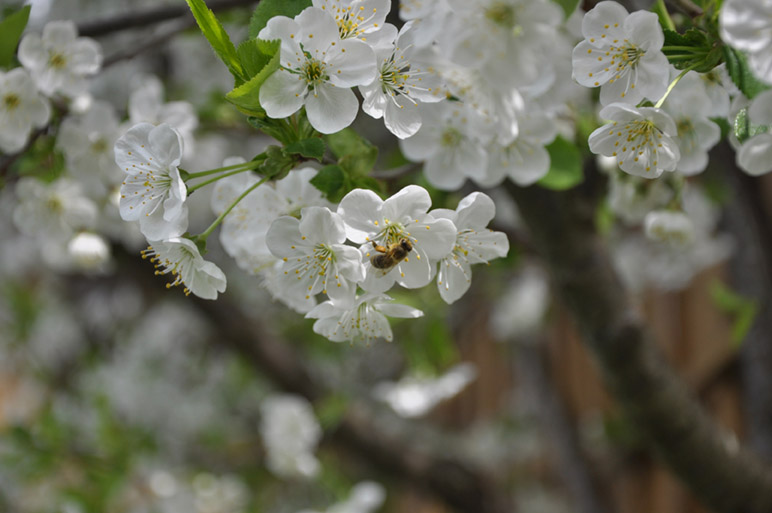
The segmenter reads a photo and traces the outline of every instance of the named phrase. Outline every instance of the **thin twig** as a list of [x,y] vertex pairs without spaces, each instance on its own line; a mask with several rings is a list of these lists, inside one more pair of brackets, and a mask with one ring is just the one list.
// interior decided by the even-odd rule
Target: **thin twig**
[[[155,8],[133,13],[127,13],[83,23],[78,26],[78,31],[81,36],[92,37],[97,37],[135,28],[152,25],[184,16],[191,16],[189,7],[185,4],[180,4]],[[208,2],[208,6],[213,12],[256,4],[260,0],[212,0]]]
[[106,68],[121,61],[132,59],[143,53],[153,49],[164,44],[178,34],[196,25],[195,20],[187,17],[177,21],[169,28],[162,33],[156,35],[150,38],[145,38],[144,43],[141,43],[122,51],[119,51],[105,59],[103,63],[103,68]]

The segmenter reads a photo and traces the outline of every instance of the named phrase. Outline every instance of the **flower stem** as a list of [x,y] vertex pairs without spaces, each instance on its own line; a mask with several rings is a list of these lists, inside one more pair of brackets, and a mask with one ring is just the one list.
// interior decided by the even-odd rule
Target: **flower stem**
[[703,64],[703,60],[699,62],[695,63],[682,71],[670,84],[667,89],[663,96],[657,102],[654,106],[656,108],[660,108],[670,93],[680,80],[684,76],[690,71],[698,67]]
[[227,166],[205,171],[194,173],[188,173],[188,179],[194,179],[218,173],[235,169],[240,168],[251,165],[251,162],[246,162],[237,164]]
[[248,168],[237,169],[209,179],[203,182],[193,185],[188,188],[188,194],[190,194],[196,190],[219,180],[230,176],[244,172],[253,170],[253,167],[246,167]]
[[669,13],[665,4],[664,0],[657,0],[655,4],[654,9],[658,16],[662,25],[664,25],[664,29],[665,28],[675,32],[675,25]]
[[265,177],[248,188],[227,207],[206,230],[193,238],[198,242],[205,242],[208,237],[212,232],[224,219],[238,203],[246,197],[252,191],[269,180],[269,177]]

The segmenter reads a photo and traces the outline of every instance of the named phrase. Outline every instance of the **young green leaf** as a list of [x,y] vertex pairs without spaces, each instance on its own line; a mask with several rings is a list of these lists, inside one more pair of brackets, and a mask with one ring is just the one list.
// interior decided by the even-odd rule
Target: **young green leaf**
[[335,200],[340,199],[345,179],[345,174],[342,168],[337,165],[328,165],[319,170],[316,176],[311,179],[310,183],[324,194],[328,199]]
[[250,38],[257,38],[259,33],[266,25],[271,18],[275,16],[284,16],[293,18],[303,10],[312,5],[312,0],[261,0],[255,10],[249,23],[249,34]]
[[328,145],[333,154],[339,158],[339,164],[353,175],[365,176],[372,170],[377,158],[378,150],[372,143],[362,137],[349,127],[337,133],[328,135],[326,138]]
[[213,13],[206,5],[203,0],[186,0],[202,32],[219,58],[225,63],[232,75],[236,78],[237,82],[243,82],[249,79],[245,75],[237,52],[227,33],[222,26]]
[[581,183],[583,179],[582,162],[581,154],[578,148],[572,143],[558,136],[555,141],[546,147],[550,156],[550,168],[546,176],[536,183],[546,188],[556,190],[563,190],[571,188]]
[[306,158],[312,158],[321,161],[324,155],[325,149],[325,145],[321,138],[311,138],[298,141],[288,145],[284,149],[285,153],[293,155],[300,155]]
[[27,24],[31,7],[28,4],[18,11],[10,15],[0,22],[0,67],[7,68],[12,64],[13,58],[20,38]]
[[713,301],[718,308],[733,318],[733,322],[731,334],[732,341],[735,346],[739,346],[745,338],[753,323],[758,312],[758,305],[757,301],[750,299],[739,294],[728,287],[720,281],[716,281],[711,284],[710,291]]
[[727,72],[734,83],[747,98],[752,99],[757,95],[763,91],[769,89],[767,85],[758,80],[752,73],[749,68],[745,54],[728,46],[724,46],[723,49]]
[[261,117],[265,114],[259,102],[259,89],[265,81],[279,66],[280,55],[279,50],[280,44],[278,40],[269,42],[255,40],[259,42],[255,48],[259,56],[254,53],[253,49],[247,50],[244,44],[249,42],[242,43],[239,48],[241,53],[248,62],[244,69],[253,69],[257,66],[261,66],[258,72],[247,81],[230,92],[226,96],[226,100],[238,107],[241,111],[249,115]]

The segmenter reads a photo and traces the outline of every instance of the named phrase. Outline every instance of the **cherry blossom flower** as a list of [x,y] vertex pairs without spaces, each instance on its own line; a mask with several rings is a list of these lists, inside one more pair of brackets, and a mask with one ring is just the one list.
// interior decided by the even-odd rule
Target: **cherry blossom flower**
[[696,72],[690,72],[683,76],[662,105],[662,109],[671,116],[676,125],[680,159],[676,169],[681,173],[688,176],[694,175],[704,171],[708,163],[708,150],[719,142],[721,135],[719,126],[708,118],[711,108],[711,102],[708,96],[704,81],[700,79]]
[[30,71],[41,92],[50,96],[58,92],[67,97],[75,97],[87,90],[86,77],[94,74],[99,70],[102,60],[101,47],[91,38],[77,37],[77,29],[73,21],[50,21],[43,29],[42,38],[35,34],[27,34],[21,40],[18,52],[19,61]]
[[84,115],[77,117],[68,117],[62,123],[57,138],[56,145],[64,154],[70,172],[79,180],[86,190],[96,195],[104,195],[111,186],[121,182],[122,173],[115,163],[114,146],[119,136],[119,123],[113,107],[107,102],[95,102]]
[[183,285],[186,296],[191,293],[204,299],[216,299],[218,294],[224,292],[226,288],[226,278],[223,272],[213,263],[203,259],[196,245],[190,239],[176,237],[161,241],[150,241],[150,246],[142,252],[142,257],[150,259],[155,265],[157,275],[172,274],[174,280],[167,284],[167,288]]
[[676,126],[672,119],[660,109],[649,107],[636,108],[622,103],[614,103],[603,108],[600,113],[601,118],[613,121],[595,130],[588,138],[590,149],[593,153],[615,157],[620,168],[627,173],[648,178],[656,178],[664,171],[674,171],[681,155],[678,146],[674,138],[677,134]]
[[362,108],[369,115],[376,119],[383,117],[387,129],[401,139],[414,135],[422,125],[420,103],[433,103],[445,99],[441,89],[442,81],[430,63],[431,51],[427,49],[420,49],[412,45],[414,32],[409,22],[403,27],[394,43],[373,49],[377,59],[379,75],[377,79],[367,86],[359,86],[364,99]]
[[687,245],[693,241],[695,237],[694,233],[695,229],[693,223],[685,213],[671,210],[656,210],[647,214],[644,223],[645,233],[648,238],[659,241],[678,246],[682,246]]
[[535,82],[548,64],[544,57],[549,54],[557,34],[557,28],[562,20],[562,13],[555,2],[542,0],[447,0],[452,12],[448,25],[440,35],[441,46],[447,50],[451,60],[469,68],[481,69],[486,77],[503,89],[523,86]]
[[356,283],[364,280],[364,268],[361,262],[361,254],[356,248],[344,245],[346,238],[345,226],[341,217],[324,207],[307,207],[302,210],[300,220],[289,216],[279,217],[271,226],[266,236],[266,242],[271,252],[283,261],[279,278],[288,294],[308,298],[321,292],[338,301],[344,301],[356,287]]
[[[409,185],[384,201],[371,191],[362,189],[354,189],[342,199],[338,207],[338,212],[344,220],[348,239],[361,245],[360,250],[363,254],[367,276],[361,285],[363,289],[374,292],[382,292],[391,288],[395,281],[405,288],[416,288],[424,286],[431,280],[432,272],[431,263],[442,258],[450,252],[455,242],[456,229],[452,222],[446,219],[437,219],[426,213],[432,204],[427,190],[415,185]],[[403,239],[409,240],[413,248],[406,258],[384,273],[372,266],[370,259],[376,252],[374,245],[386,247],[399,243]]]
[[366,42],[370,35],[381,30],[384,26],[386,18],[391,8],[390,0],[313,0],[312,5],[332,16],[338,26],[340,39],[357,38]]
[[621,102],[635,105],[645,98],[656,101],[665,93],[668,85],[668,62],[661,50],[665,39],[656,14],[651,12],[639,11],[629,14],[620,4],[610,1],[602,1],[585,14],[582,24],[582,32],[585,39],[574,48],[573,55],[574,78],[582,85],[588,87],[601,87],[600,100],[604,106],[614,102]]
[[141,75],[134,81],[139,84],[130,94],[128,107],[129,121],[132,126],[143,122],[155,125],[166,123],[175,128],[183,138],[186,158],[192,156],[195,150],[195,141],[193,133],[198,126],[198,116],[194,106],[186,101],[180,101],[164,102],[164,86],[160,79],[153,75]]
[[721,36],[724,41],[735,48],[746,51],[749,56],[749,63],[754,73],[763,81],[772,84],[772,4],[764,0],[725,0],[722,5],[719,18]]
[[412,418],[424,415],[441,402],[456,395],[477,377],[477,370],[472,363],[462,363],[451,368],[440,377],[405,376],[397,382],[380,382],[373,388],[373,396],[377,399],[386,403],[399,415],[406,418]]
[[265,40],[281,39],[281,68],[272,74],[261,87],[259,99],[268,116],[274,118],[284,118],[298,111],[305,105],[309,123],[321,133],[333,133],[341,130],[352,123],[358,111],[358,101],[350,87],[370,84],[376,77],[375,59],[372,48],[365,43],[354,38],[341,40],[336,22],[322,10],[314,7],[308,7],[293,20],[281,15],[271,18],[258,37]]
[[22,68],[17,68],[7,72],[0,71],[0,151],[8,153],[14,153],[23,149],[33,128],[39,128],[45,126],[50,117],[50,106],[46,99],[39,94],[34,82],[27,71]]
[[485,145],[490,139],[490,126],[486,127],[485,122],[476,111],[465,105],[458,102],[441,102],[427,105],[422,108],[423,124],[415,135],[400,141],[400,147],[407,158],[413,161],[425,161],[424,175],[432,185],[442,190],[458,190],[467,178],[485,180],[488,160]]
[[361,343],[369,344],[379,338],[383,338],[388,341],[392,341],[393,335],[391,328],[386,316],[404,318],[417,318],[422,316],[423,312],[407,305],[395,304],[391,303],[392,298],[384,294],[378,293],[369,293],[342,301],[329,300],[319,304],[306,314],[306,318],[318,319],[313,326],[313,331],[335,342],[348,341],[352,343]]
[[[737,153],[736,158],[738,166],[750,175],[757,176],[772,171],[772,132],[765,130],[761,130],[744,142]],[[757,126],[761,125],[772,126],[772,89],[758,95],[752,102],[748,108],[748,116],[750,123]]]
[[545,146],[553,141],[557,134],[557,127],[552,117],[545,112],[532,109],[520,115],[520,127],[518,135],[513,141],[503,146],[494,141],[489,148],[489,157],[486,177],[474,179],[481,186],[488,187],[497,185],[507,177],[520,186],[525,186],[533,184],[548,173],[550,165],[550,156]]
[[438,290],[443,300],[450,304],[459,299],[468,289],[471,283],[471,264],[486,263],[493,259],[506,256],[509,250],[509,241],[504,233],[491,231],[487,226],[495,215],[495,205],[491,198],[481,192],[474,192],[462,199],[455,211],[444,209],[435,209],[430,213],[436,218],[443,218],[452,221],[457,230],[455,246],[439,263],[437,278]]
[[60,178],[47,184],[34,178],[24,177],[16,183],[16,193],[19,203],[13,213],[14,222],[24,234],[60,241],[69,239],[77,230],[91,228],[96,221],[97,210],[95,204],[85,196],[81,187],[78,183],[68,178]]
[[301,397],[288,394],[277,394],[268,397],[260,404],[261,414],[260,431],[267,454],[267,466],[275,474],[282,477],[312,477],[319,472],[319,463],[313,453],[322,435],[322,431],[309,402]]
[[121,170],[128,174],[121,188],[120,214],[123,219],[129,221],[139,220],[142,233],[150,240],[163,240],[181,235],[186,231],[188,222],[188,210],[185,204],[187,190],[178,169],[183,150],[181,134],[168,124],[156,126],[148,123],[140,123],[132,128],[115,143],[115,160]]

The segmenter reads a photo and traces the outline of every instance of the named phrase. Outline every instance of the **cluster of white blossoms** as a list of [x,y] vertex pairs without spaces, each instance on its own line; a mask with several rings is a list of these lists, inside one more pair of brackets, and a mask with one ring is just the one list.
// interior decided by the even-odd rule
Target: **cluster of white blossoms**
[[99,70],[102,60],[101,49],[92,39],[77,37],[76,25],[71,21],[55,21],[46,25],[41,36],[32,33],[24,36],[19,44],[18,58],[23,66],[6,72],[0,71],[0,152],[13,153],[23,150],[33,129],[45,127],[52,113],[49,98],[73,98],[84,93],[87,89],[85,79]]
[[267,453],[267,466],[276,475],[289,478],[309,478],[314,476],[320,471],[320,463],[313,454],[322,434],[322,430],[314,414],[311,404],[303,398],[295,395],[284,394],[271,396],[263,400],[261,407],[261,417],[260,431]]
[[[717,144],[721,137],[720,128],[711,118],[723,118],[733,127],[738,108],[730,116],[729,107],[730,94],[739,105],[748,100],[726,80],[723,65],[705,73],[686,70],[680,72],[670,65],[663,51],[664,33],[654,13],[641,11],[630,14],[616,2],[603,1],[586,14],[582,24],[583,40],[573,50],[573,73],[576,81],[587,87],[600,87],[601,118],[611,121],[590,134],[589,145],[594,153],[615,158],[619,167],[628,174],[657,179],[665,170],[689,176],[704,172],[708,163],[708,150]],[[748,53],[752,69],[761,80],[772,83],[771,37],[763,35],[772,32],[772,11],[764,1],[751,0],[725,3],[721,11],[721,35],[725,42]],[[771,148],[766,131],[772,120],[766,113],[769,93],[761,93],[748,108],[749,119],[755,126],[754,135],[738,149],[737,165],[750,174],[757,175],[772,171]],[[674,46],[675,50],[686,51],[690,48]],[[690,58],[687,53],[673,58]]]

